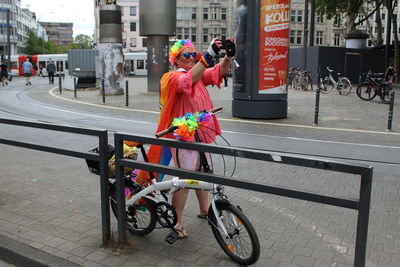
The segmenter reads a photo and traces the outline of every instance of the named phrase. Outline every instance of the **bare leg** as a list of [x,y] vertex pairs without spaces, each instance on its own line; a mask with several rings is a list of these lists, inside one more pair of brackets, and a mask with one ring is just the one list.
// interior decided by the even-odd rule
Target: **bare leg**
[[175,193],[174,194],[172,200],[172,204],[175,208],[177,215],[177,223],[176,228],[181,229],[183,226],[182,218],[183,216],[183,212],[188,196],[189,190],[187,189],[183,189]]
[[208,212],[209,205],[208,202],[208,191],[200,190],[195,190],[198,201],[199,202],[200,214],[207,214]]

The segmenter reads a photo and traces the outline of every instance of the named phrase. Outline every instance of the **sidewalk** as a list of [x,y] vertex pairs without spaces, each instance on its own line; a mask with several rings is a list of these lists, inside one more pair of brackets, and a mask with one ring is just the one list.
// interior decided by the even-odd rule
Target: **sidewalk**
[[[376,131],[385,131],[387,127],[387,122],[389,110],[389,105],[383,104],[378,96],[372,101],[362,101],[356,94],[356,87],[353,87],[351,94],[347,96],[339,95],[336,91],[326,95],[321,94],[320,101],[319,123],[318,127],[341,128],[346,129]],[[106,96],[104,105],[99,90],[80,89],[77,93],[77,98],[74,98],[73,91],[63,90],[62,95],[60,95],[57,89],[53,91],[55,95],[66,99],[103,106],[133,109],[143,110],[159,112],[159,93],[155,92],[147,92],[147,77],[134,77],[128,79],[129,83],[129,106],[126,107],[126,95],[114,96]],[[288,96],[288,117],[283,119],[263,120],[256,120],[252,119],[247,121],[260,121],[270,123],[286,125],[293,125],[312,126],[314,122],[316,91],[302,91],[289,89]],[[229,87],[222,87],[219,91],[217,87],[208,87],[214,106],[223,106],[223,113],[219,115],[220,118],[241,120],[232,116],[232,79],[229,79]],[[400,101],[400,91],[396,89],[395,103],[392,128],[393,131],[400,131],[400,108],[398,108]]]

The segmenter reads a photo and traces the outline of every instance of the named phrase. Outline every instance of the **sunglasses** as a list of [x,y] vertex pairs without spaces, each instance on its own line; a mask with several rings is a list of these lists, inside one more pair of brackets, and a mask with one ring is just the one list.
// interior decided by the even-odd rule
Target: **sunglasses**
[[196,58],[197,54],[196,52],[188,52],[181,54],[187,59],[191,58],[189,57],[192,56],[194,58]]

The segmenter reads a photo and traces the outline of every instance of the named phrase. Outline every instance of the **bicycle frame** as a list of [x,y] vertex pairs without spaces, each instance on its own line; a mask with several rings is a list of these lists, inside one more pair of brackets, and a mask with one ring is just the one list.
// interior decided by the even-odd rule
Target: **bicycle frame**
[[[141,198],[146,198],[156,203],[167,201],[167,203],[171,204],[173,194],[182,189],[191,189],[212,191],[213,196],[211,206],[214,214],[219,214],[215,203],[219,200],[226,199],[225,195],[223,193],[223,186],[212,183],[189,179],[181,179],[178,177],[174,177],[170,180],[161,182],[158,182],[150,171],[150,185],[141,190],[134,195],[130,199],[126,200],[126,205],[125,210],[128,211],[128,208]],[[204,152],[200,152],[200,162],[205,171],[209,171],[208,163]],[[221,220],[219,216],[215,216],[218,224],[222,228],[224,236],[228,236],[228,232]],[[141,150],[144,160],[148,162],[143,146],[141,145]],[[195,137],[196,142],[201,142],[200,138],[196,130]]]

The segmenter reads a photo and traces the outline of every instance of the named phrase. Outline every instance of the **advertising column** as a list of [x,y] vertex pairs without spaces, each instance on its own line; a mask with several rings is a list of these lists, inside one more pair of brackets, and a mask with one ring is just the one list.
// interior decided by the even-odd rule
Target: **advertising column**
[[260,50],[259,77],[258,81],[259,87],[258,89],[260,94],[279,94],[286,93],[286,80],[288,61],[288,46],[289,20],[288,16],[289,12],[289,7],[288,0],[262,0],[261,5],[260,43]]
[[235,26],[234,32],[236,37],[237,53],[235,57],[237,64],[233,69],[234,81],[232,107],[232,115],[236,117],[262,119],[287,118],[287,96],[286,85],[288,60],[289,18],[289,0],[262,0],[258,1],[236,0],[235,12],[238,23]]

